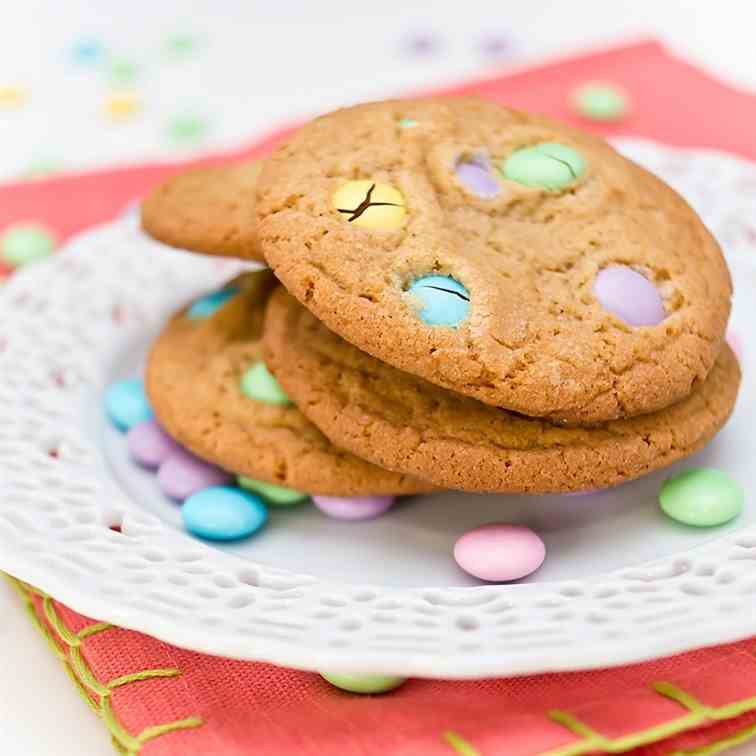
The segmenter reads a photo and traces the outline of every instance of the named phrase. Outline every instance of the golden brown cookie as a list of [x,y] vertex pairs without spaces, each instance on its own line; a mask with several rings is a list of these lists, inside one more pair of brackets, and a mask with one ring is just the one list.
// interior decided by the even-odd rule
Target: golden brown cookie
[[247,275],[238,283],[240,291],[212,313],[202,312],[191,316],[192,308],[180,312],[170,321],[155,342],[149,355],[145,383],[150,402],[160,423],[171,436],[198,456],[233,472],[308,493],[333,495],[406,494],[430,490],[434,487],[403,474],[386,471],[335,447],[292,405],[273,392],[270,402],[249,398],[240,389],[241,380],[251,366],[262,365],[260,338],[266,295],[274,283],[271,273],[265,271]]
[[171,246],[207,254],[263,260],[256,235],[255,188],[261,165],[257,161],[228,166],[194,169],[173,177],[156,188],[141,205],[141,220],[143,229],[154,238]]
[[727,344],[707,377],[682,401],[655,413],[611,422],[589,428],[567,428],[495,408],[441,388],[376,360],[331,332],[292,297],[279,288],[270,298],[263,335],[266,359],[284,387],[306,414],[334,443],[387,468],[422,477],[442,487],[483,492],[567,492],[613,486],[668,465],[697,451],[722,427],[734,407],[740,379],[739,365]]
[[679,401],[707,376],[719,353],[730,309],[731,279],[718,245],[692,209],[668,185],[620,155],[604,141],[548,119],[519,112],[479,99],[435,99],[380,102],[341,110],[308,123],[266,161],[257,186],[258,235],[264,256],[286,288],[341,337],[389,364],[486,403],[558,422],[583,425],[651,412]]

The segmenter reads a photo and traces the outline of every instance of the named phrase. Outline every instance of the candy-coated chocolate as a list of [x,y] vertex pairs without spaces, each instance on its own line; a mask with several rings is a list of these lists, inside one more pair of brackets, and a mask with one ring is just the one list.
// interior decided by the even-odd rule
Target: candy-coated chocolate
[[397,688],[406,682],[406,678],[393,676],[361,675],[333,674],[321,672],[321,677],[335,687],[348,692],[360,694],[378,694],[388,692]]
[[204,319],[210,317],[228,301],[234,297],[240,290],[236,287],[228,287],[208,294],[193,302],[187,311],[187,316],[191,319]]
[[611,84],[596,82],[590,82],[579,87],[572,95],[572,104],[579,114],[589,119],[597,121],[616,121],[621,119],[629,112],[629,99],[625,92],[620,88]]
[[105,407],[107,415],[118,430],[127,431],[137,424],[152,419],[153,413],[145,394],[142,379],[125,379],[113,383],[108,389],[105,395]]
[[410,118],[404,118],[399,121],[400,127],[405,128],[412,128],[418,126],[418,121],[414,119]]
[[541,538],[528,527],[498,523],[491,523],[468,531],[458,539],[454,547],[454,557],[458,565],[466,572],[482,580],[496,582],[520,579],[530,574],[540,567],[545,557],[545,546]]
[[457,327],[467,317],[470,307],[470,295],[465,286],[451,276],[437,275],[428,275],[417,279],[409,286],[408,293],[422,305],[419,309],[419,315],[422,321],[428,325]]
[[621,265],[613,265],[602,269],[595,278],[593,290],[597,299],[604,308],[631,326],[653,326],[661,322],[666,316],[663,300],[655,285],[639,272],[627,266]]
[[332,199],[332,205],[343,218],[352,225],[371,230],[390,231],[400,228],[406,220],[406,210],[403,196],[399,190],[388,184],[365,180],[356,180],[345,183],[334,192]]
[[741,485],[726,473],[720,470],[709,468],[693,468],[667,479],[662,486],[659,496],[660,506],[669,517],[684,524],[700,527],[710,527],[724,524],[737,516],[742,512],[744,504],[744,491]]
[[160,487],[164,494],[171,498],[182,501],[197,492],[212,486],[221,486],[231,482],[232,476],[219,468],[200,459],[184,449],[180,448],[166,458],[159,468],[157,478]]
[[502,170],[505,177],[510,180],[528,186],[545,188],[551,190],[559,190],[569,185],[581,176],[585,169],[585,161],[576,150],[558,143],[541,143],[534,146],[518,149],[503,162]]
[[253,493],[233,487],[223,486],[213,486],[200,491],[187,498],[181,509],[182,518],[187,530],[194,535],[209,540],[230,541],[247,537],[257,531],[266,523],[268,516],[267,510],[261,498]]
[[286,507],[302,503],[308,499],[309,495],[292,489],[238,475],[237,480],[238,485],[245,489],[259,494],[269,506],[280,507]]
[[243,375],[240,382],[241,391],[247,397],[270,404],[285,405],[292,403],[276,379],[270,372],[264,362],[258,361],[251,366]]
[[40,223],[19,223],[11,226],[0,236],[0,252],[2,261],[13,267],[19,267],[42,260],[52,254],[56,245],[56,240],[54,234]]
[[492,171],[490,163],[487,157],[479,155],[478,156],[466,157],[458,160],[455,166],[455,171],[457,178],[469,192],[483,199],[492,199],[501,191],[500,183]]
[[337,497],[313,495],[312,500],[319,510],[330,517],[343,520],[366,520],[375,518],[383,514],[390,509],[396,498],[392,496]]
[[149,469],[156,469],[170,456],[179,450],[179,446],[159,425],[154,418],[134,425],[127,433],[127,447],[130,455],[136,462]]

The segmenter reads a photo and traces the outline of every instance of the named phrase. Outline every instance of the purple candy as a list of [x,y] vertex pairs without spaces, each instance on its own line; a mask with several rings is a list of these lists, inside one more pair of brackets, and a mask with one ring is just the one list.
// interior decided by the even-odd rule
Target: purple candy
[[480,156],[473,158],[462,158],[455,164],[455,171],[458,179],[470,192],[484,199],[490,199],[496,196],[500,190],[499,183],[491,171],[487,158]]
[[325,514],[332,518],[346,520],[365,520],[375,518],[386,512],[394,503],[396,497],[390,496],[340,497],[314,495],[312,499],[317,508]]
[[655,285],[640,273],[627,266],[621,265],[614,265],[602,269],[596,277],[593,289],[595,296],[605,309],[632,326],[650,326],[659,324],[666,316],[663,301]]
[[134,460],[148,469],[156,469],[171,455],[181,447],[161,428],[155,420],[151,419],[133,426],[126,435],[128,451]]
[[225,485],[231,481],[232,476],[219,468],[200,459],[183,449],[179,448],[166,459],[160,466],[157,477],[158,483],[162,491],[171,498],[182,501],[195,493],[208,487]]

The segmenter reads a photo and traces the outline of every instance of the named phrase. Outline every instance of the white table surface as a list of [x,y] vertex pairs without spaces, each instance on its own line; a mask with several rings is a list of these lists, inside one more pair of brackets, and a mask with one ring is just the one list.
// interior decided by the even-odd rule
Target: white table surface
[[[499,68],[650,35],[664,39],[672,49],[736,85],[756,90],[753,34],[756,6],[744,0],[686,1],[528,0],[467,0],[461,3],[386,0],[368,5],[338,0],[318,4],[303,0],[252,3],[241,0],[95,2],[84,0],[0,0],[0,88],[19,86],[28,92],[28,104],[11,113],[0,114],[0,180],[14,178],[38,160],[51,159],[70,169],[177,156],[237,144],[278,122],[348,102],[465,78]],[[14,591],[0,582],[0,753],[4,756],[110,756],[113,752],[107,731],[79,697],[61,665],[31,625]],[[138,64],[141,72],[133,85],[144,107],[129,123],[113,126],[99,112],[109,90],[102,75],[75,66],[69,51],[75,41],[86,37],[100,40],[107,49]],[[165,138],[165,122],[176,113],[196,113],[209,121],[208,135],[192,144],[176,145]],[[186,32],[198,40],[197,52],[178,63],[161,53],[167,35]],[[485,40],[503,37],[511,42],[510,52],[495,57],[485,50]],[[756,743],[728,751],[733,754],[756,756]],[[419,37],[429,40],[424,46],[411,41]]]

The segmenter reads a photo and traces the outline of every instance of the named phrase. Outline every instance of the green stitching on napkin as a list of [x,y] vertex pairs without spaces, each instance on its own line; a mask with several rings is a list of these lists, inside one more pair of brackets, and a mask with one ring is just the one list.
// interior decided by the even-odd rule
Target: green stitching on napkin
[[[192,717],[147,727],[135,736],[129,733],[123,726],[112,707],[112,690],[150,679],[180,677],[181,671],[174,668],[148,669],[120,676],[106,683],[98,680],[89,666],[82,652],[82,644],[84,640],[113,628],[110,624],[101,622],[88,625],[77,633],[68,628],[58,613],[52,598],[37,589],[10,576],[6,576],[11,585],[17,590],[33,623],[44,636],[54,653],[64,664],[65,668],[79,692],[88,704],[103,720],[110,731],[113,744],[117,751],[125,756],[138,756],[144,744],[151,740],[167,733],[201,726],[205,722],[199,717]],[[37,613],[33,599],[35,595],[42,599],[43,614],[47,622],[43,622]]]

